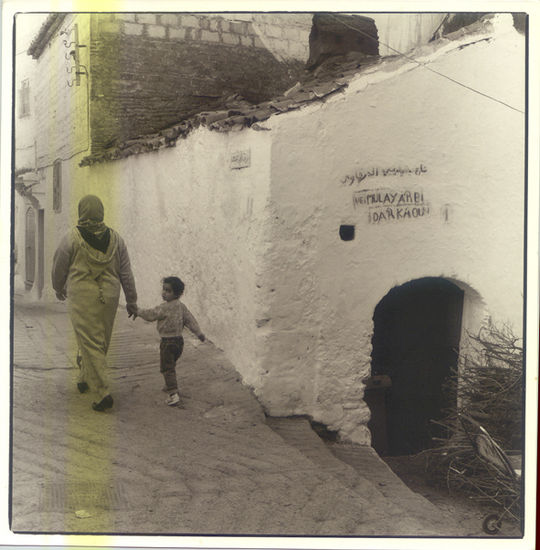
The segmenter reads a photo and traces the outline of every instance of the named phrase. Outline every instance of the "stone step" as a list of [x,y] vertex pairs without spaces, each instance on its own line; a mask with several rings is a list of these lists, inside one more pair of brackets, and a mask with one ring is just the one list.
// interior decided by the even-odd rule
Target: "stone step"
[[377,478],[378,488],[383,495],[389,497],[403,498],[411,502],[416,502],[419,506],[433,509],[434,507],[430,502],[421,495],[411,490],[391,469],[377,454],[373,448],[368,446],[348,443],[331,443],[327,446],[335,457],[354,468],[361,475],[365,475],[365,472],[376,472]]
[[356,490],[361,488],[366,497],[366,492],[373,496],[383,497],[381,493],[376,486],[363,476],[359,475],[355,469],[334,455],[323,441],[313,430],[308,419],[304,417],[267,417],[267,424],[291,446],[298,450],[319,468],[330,473],[345,485]]
[[326,443],[315,433],[306,417],[268,417],[267,424],[291,446],[300,451],[320,468],[332,474],[348,487],[361,492],[368,500],[387,501],[389,508],[393,508],[393,503],[399,502],[405,512],[414,517],[436,517],[440,515],[440,510],[421,495],[408,488],[403,482],[376,453],[370,446],[347,443]]

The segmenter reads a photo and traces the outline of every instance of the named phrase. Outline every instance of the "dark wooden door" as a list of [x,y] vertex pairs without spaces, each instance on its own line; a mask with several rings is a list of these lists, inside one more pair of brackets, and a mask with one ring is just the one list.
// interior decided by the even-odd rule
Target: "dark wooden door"
[[26,212],[25,235],[25,282],[27,289],[31,289],[35,281],[36,259],[36,226],[34,209],[31,206]]
[[450,372],[457,364],[463,303],[463,291],[451,282],[438,278],[422,278],[392,289],[375,308],[372,360],[372,375],[387,375],[392,382],[384,396],[388,454],[393,456],[413,454],[431,446],[434,426],[431,420],[441,418],[445,408],[455,402],[456,393],[447,389],[444,383]]

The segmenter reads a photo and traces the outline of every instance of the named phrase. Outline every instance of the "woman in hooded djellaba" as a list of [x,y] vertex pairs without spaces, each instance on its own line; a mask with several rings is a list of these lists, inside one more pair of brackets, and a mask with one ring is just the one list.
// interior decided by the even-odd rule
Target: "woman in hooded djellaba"
[[77,362],[80,368],[77,388],[82,393],[93,389],[98,398],[91,407],[97,411],[103,411],[113,406],[113,399],[110,393],[107,359],[107,354],[119,301],[121,287],[125,295],[129,317],[136,313],[137,294],[126,244],[120,235],[104,223],[104,208],[100,199],[93,195],[87,195],[80,200],[78,207],[78,224],[63,238],[54,255],[52,273],[52,285],[59,300],[68,299],[68,309],[78,345]]

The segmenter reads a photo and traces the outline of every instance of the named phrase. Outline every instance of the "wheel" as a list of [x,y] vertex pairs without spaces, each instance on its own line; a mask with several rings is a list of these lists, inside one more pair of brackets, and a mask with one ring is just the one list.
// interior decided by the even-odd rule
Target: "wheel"
[[484,520],[482,525],[483,529],[487,534],[494,535],[500,531],[502,522],[498,514],[491,514],[486,516]]

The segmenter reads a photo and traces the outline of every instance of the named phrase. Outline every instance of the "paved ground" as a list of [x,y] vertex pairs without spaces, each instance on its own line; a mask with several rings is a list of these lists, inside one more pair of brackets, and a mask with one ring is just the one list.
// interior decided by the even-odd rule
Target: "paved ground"
[[92,394],[78,395],[75,384],[74,349],[65,304],[24,303],[18,300],[14,309],[13,428],[13,531],[21,532],[112,533],[118,534],[325,535],[339,536],[396,535],[471,536],[470,529],[464,528],[451,511],[440,508],[408,489],[371,448],[351,445],[332,452],[312,430],[305,419],[267,419],[250,390],[242,385],[237,374],[222,352],[209,342],[202,344],[186,333],[186,345],[178,370],[185,409],[166,407],[158,364],[158,340],[155,326],[138,319],[134,322],[120,309],[110,352],[115,408],[104,414],[91,410]]

